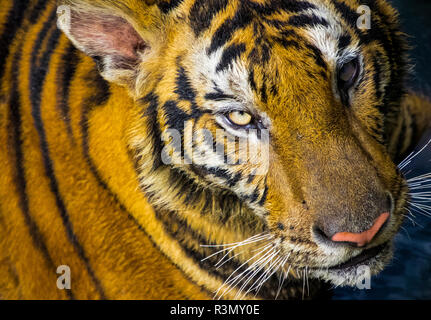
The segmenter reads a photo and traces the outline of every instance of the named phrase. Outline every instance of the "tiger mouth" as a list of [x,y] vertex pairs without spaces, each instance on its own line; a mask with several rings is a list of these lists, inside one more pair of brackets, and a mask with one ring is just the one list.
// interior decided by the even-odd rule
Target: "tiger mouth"
[[[381,245],[365,250],[357,256],[353,257],[346,261],[334,266],[311,269],[310,278],[316,278],[331,283],[336,286],[349,286],[353,287],[358,285],[358,281],[362,281],[364,276],[369,275],[371,276],[376,275],[384,269],[393,256],[392,243],[390,240]],[[368,268],[368,271],[362,268]]]
[[384,244],[365,250],[363,252],[356,256],[351,258],[347,261],[337,265],[328,268],[328,270],[341,270],[369,263],[372,259],[377,257],[382,251],[388,247],[388,243],[384,243]]

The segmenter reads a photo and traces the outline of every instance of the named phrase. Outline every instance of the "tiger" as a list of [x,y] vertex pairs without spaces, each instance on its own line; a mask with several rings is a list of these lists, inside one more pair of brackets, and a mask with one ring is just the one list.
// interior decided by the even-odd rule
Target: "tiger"
[[[0,299],[135,299],[160,300],[251,299],[326,299],[331,286],[355,286],[359,267],[366,267],[371,276],[380,273],[393,258],[394,238],[408,214],[409,185],[398,163],[413,151],[431,124],[431,104],[425,95],[411,91],[407,81],[411,71],[406,35],[400,30],[397,12],[384,0],[62,0],[1,0],[0,36]],[[362,11],[364,4],[369,9],[370,27],[361,27]]]

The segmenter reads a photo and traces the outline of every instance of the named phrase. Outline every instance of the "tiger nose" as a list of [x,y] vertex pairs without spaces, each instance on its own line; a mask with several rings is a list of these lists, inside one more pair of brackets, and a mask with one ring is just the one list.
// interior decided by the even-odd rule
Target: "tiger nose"
[[389,218],[390,214],[386,212],[380,215],[374,222],[373,226],[369,229],[363,232],[359,233],[341,232],[335,234],[330,238],[334,242],[342,242],[354,244],[358,247],[363,247],[370,243],[372,240],[381,229],[382,227]]

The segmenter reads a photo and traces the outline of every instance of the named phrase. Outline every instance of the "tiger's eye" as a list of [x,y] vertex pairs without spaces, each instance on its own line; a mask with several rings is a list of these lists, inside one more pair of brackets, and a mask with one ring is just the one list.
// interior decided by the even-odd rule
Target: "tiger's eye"
[[249,125],[252,121],[252,117],[249,113],[242,111],[232,111],[234,112],[230,112],[228,116],[230,121],[234,124],[240,126],[245,126]]
[[340,95],[341,100],[344,105],[349,106],[350,104],[350,98],[349,91],[356,83],[360,74],[360,68],[359,59],[355,58],[341,66],[342,67],[338,70],[337,77],[337,82],[338,88]]
[[355,81],[358,73],[358,61],[355,59],[343,65],[341,69],[339,71],[338,78],[339,76],[339,81],[349,86]]

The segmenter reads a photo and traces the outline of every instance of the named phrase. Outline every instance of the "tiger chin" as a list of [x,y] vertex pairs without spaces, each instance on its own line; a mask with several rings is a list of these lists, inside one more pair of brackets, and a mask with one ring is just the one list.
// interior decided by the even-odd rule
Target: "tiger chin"
[[[177,0],[173,1],[111,0],[12,1],[0,0],[9,13],[0,15],[0,36],[3,40],[0,61],[0,168],[0,299],[303,299],[325,297],[328,284],[355,286],[358,282],[358,269],[375,276],[393,259],[393,240],[407,214],[410,200],[409,184],[403,174],[412,157],[400,163],[414,149],[431,122],[431,105],[427,98],[410,92],[405,83],[410,69],[404,33],[400,32],[395,10],[382,0],[364,2],[370,10],[370,28],[361,28],[356,0]],[[59,286],[57,270],[69,270],[68,285]]]

